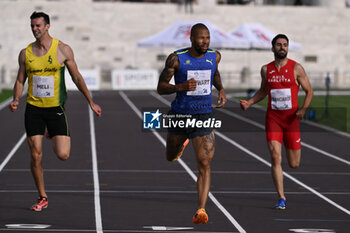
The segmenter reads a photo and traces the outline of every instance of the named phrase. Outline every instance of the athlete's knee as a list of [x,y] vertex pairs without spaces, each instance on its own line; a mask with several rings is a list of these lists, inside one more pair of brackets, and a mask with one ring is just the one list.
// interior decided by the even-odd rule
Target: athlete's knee
[[300,165],[300,161],[292,161],[294,162],[289,162],[289,167],[295,169],[299,167]]
[[35,152],[31,152],[31,160],[32,164],[36,164],[41,163],[42,159],[42,154],[43,153],[39,152],[33,151]]
[[272,166],[276,166],[281,164],[282,160],[281,155],[278,153],[274,153],[272,154],[271,155],[271,160]]
[[199,169],[204,171],[209,170],[210,170],[210,159],[202,159],[198,161],[198,165]]
[[69,152],[59,152],[58,154],[57,152],[57,156],[60,160],[64,161],[67,160],[70,156]]

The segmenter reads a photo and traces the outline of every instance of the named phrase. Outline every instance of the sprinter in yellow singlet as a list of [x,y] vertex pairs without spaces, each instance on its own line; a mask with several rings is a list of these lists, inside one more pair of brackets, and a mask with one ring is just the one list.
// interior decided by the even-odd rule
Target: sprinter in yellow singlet
[[45,191],[42,162],[42,142],[46,128],[50,138],[52,138],[53,149],[57,156],[61,160],[69,159],[71,146],[70,134],[64,106],[67,94],[65,85],[64,74],[65,67],[67,67],[74,83],[86,98],[91,108],[98,117],[102,112],[100,106],[94,103],[90,95],[83,78],[78,69],[75,61],[73,52],[70,46],[50,36],[48,31],[50,27],[50,19],[48,15],[42,12],[34,12],[31,16],[31,28],[36,41],[32,43],[26,48],[22,50],[19,55],[19,68],[13,92],[13,99],[9,107],[13,113],[18,108],[19,100],[24,88],[24,83],[28,78],[28,94],[26,99],[25,124],[28,144],[30,148],[31,158],[31,170],[39,195],[37,202],[30,209],[34,211],[40,211],[44,208],[48,208],[48,202],[47,195]]

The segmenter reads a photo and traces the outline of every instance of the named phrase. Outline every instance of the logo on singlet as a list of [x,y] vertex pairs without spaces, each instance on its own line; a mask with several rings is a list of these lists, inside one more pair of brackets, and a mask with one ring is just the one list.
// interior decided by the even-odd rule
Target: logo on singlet
[[210,60],[206,59],[206,62],[211,63],[209,64],[213,65],[212,62],[212,60]]
[[48,61],[51,65],[53,61],[51,56],[49,56]]

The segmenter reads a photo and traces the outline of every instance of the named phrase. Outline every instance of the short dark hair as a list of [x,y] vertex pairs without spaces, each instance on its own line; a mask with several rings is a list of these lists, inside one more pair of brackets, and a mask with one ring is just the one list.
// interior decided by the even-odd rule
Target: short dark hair
[[194,25],[193,25],[191,29],[191,37],[196,35],[197,31],[201,29],[205,29],[209,31],[208,27],[204,24],[202,23],[198,23]]
[[46,24],[50,24],[50,19],[48,15],[46,13],[42,12],[38,12],[34,11],[30,17],[31,20],[34,20],[32,19],[43,17],[44,19]]
[[271,43],[272,43],[272,48],[274,46],[277,40],[278,39],[282,38],[287,40],[288,45],[289,44],[289,40],[287,36],[283,34],[280,34],[276,35],[273,39]]

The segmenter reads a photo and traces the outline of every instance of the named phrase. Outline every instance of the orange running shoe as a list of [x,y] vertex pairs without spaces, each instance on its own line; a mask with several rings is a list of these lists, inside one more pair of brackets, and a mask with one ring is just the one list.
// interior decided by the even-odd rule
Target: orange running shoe
[[39,195],[37,203],[32,206],[31,209],[31,210],[36,211],[43,211],[41,210],[48,207],[48,201],[47,197],[40,197]]
[[204,208],[199,208],[201,209],[198,209],[193,217],[193,220],[192,220],[194,224],[200,224],[198,223],[207,224],[208,220],[208,216]]
[[184,142],[182,147],[181,150],[172,161],[173,162],[177,161],[182,155],[185,148],[188,144],[189,143],[189,139],[186,139],[185,142]]

